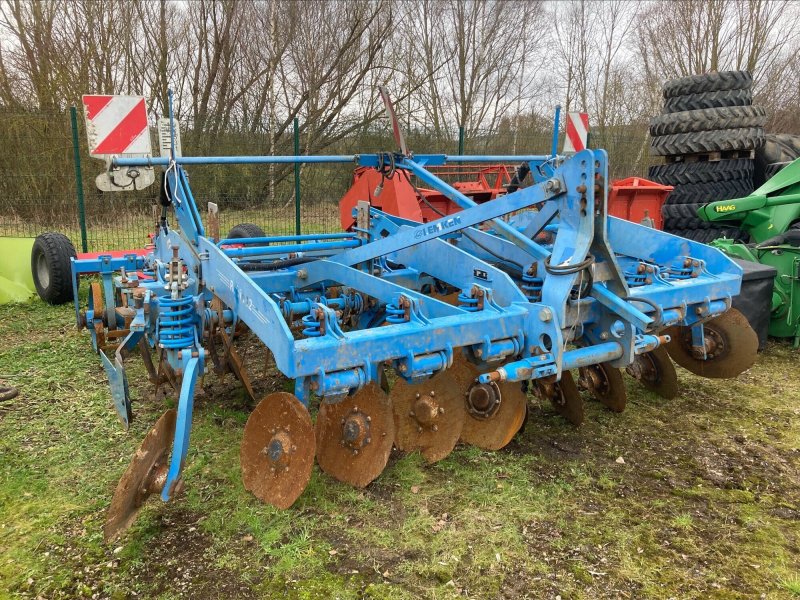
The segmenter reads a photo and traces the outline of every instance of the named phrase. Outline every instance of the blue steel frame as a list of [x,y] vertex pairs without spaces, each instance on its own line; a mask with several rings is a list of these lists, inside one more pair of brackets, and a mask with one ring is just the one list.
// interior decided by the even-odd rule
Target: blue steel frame
[[[464,208],[461,212],[424,224],[410,222],[370,209],[356,232],[216,241],[207,237],[183,165],[355,162],[362,166],[378,166],[381,156],[119,158],[116,166],[166,166],[165,186],[178,226],[157,228],[154,252],[144,260],[132,258],[73,262],[73,273],[100,271],[103,277],[108,323],[119,323],[113,309],[123,304],[136,313],[112,360],[100,350],[111,383],[113,400],[124,424],[129,424],[130,406],[123,360],[141,340],[163,351],[169,366],[182,378],[172,459],[162,498],[168,500],[179,481],[188,447],[196,379],[205,371],[204,328],[214,318],[231,330],[243,321],[274,355],[278,370],[295,381],[295,394],[306,405],[312,393],[334,402],[377,379],[383,366],[390,363],[401,376],[415,382],[450,368],[456,352],[464,352],[483,366],[481,380],[521,381],[545,377],[559,378],[564,369],[605,362],[621,367],[665,341],[658,330],[677,323],[702,332],[702,322],[726,310],[741,284],[741,269],[718,250],[606,215],[607,156],[603,150],[585,150],[568,159],[542,156],[391,156],[397,168],[405,169]],[[473,162],[530,161],[537,171],[536,184],[479,206],[424,167],[460,160]],[[122,267],[149,273],[133,290],[112,279],[113,271]],[[458,289],[461,305],[455,307],[429,294],[433,284]],[[301,318],[306,338],[297,339],[290,326]],[[341,321],[342,311],[351,311],[357,319],[348,327]],[[215,296],[227,307],[220,315],[211,306]],[[332,286],[347,291],[339,297],[325,296]],[[518,214],[538,204],[539,212]],[[97,318],[90,309],[85,321]],[[490,223],[489,232],[477,227]]]

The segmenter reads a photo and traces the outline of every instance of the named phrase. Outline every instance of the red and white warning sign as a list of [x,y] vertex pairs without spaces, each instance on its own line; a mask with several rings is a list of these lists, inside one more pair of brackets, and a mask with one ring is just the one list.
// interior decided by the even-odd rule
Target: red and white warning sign
[[147,111],[144,96],[104,95],[83,95],[90,155],[97,157],[127,154],[140,155],[151,155],[151,141],[148,128]]
[[563,150],[564,153],[574,153],[586,149],[589,128],[588,117],[588,113],[570,112],[567,116],[566,135]]

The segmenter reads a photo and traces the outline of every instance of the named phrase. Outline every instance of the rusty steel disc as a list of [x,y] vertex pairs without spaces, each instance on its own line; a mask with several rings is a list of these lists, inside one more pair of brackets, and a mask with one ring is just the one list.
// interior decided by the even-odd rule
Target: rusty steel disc
[[541,400],[549,400],[559,414],[572,424],[576,426],[581,425],[585,417],[583,401],[570,371],[563,371],[561,381],[537,380],[533,381],[533,391]]
[[118,483],[108,511],[103,531],[106,543],[116,539],[132,525],[142,505],[151,494],[160,492],[165,482],[169,466],[168,453],[173,440],[177,413],[175,409],[170,409],[163,414],[143,440],[125,472]]
[[607,363],[601,363],[579,368],[581,383],[592,395],[598,401],[614,412],[623,412],[627,403],[627,394],[623,378],[620,369],[614,367]]
[[91,300],[92,306],[91,307],[95,314],[95,318],[104,319],[104,301],[102,288],[100,282],[91,282],[89,285],[89,299]]
[[654,350],[636,356],[634,362],[626,368],[626,372],[633,377],[647,389],[666,399],[671,399],[676,397],[679,391],[676,370],[664,346],[659,346]]
[[694,355],[691,344],[691,329],[687,327],[674,327],[665,332],[673,337],[665,347],[671,358],[682,367],[697,375],[709,378],[732,378],[750,368],[757,357],[758,337],[742,313],[733,308],[703,324],[706,349],[706,359],[699,358]]
[[450,373],[454,388],[462,390],[466,416],[461,434],[461,441],[486,450],[498,450],[506,446],[521,428],[527,413],[527,400],[520,383],[503,382],[484,384],[477,383],[477,377],[481,374],[481,370],[461,355],[457,355],[454,359],[452,367],[444,374]]
[[451,453],[461,434],[465,417],[465,408],[460,389],[453,384],[453,380],[444,372],[419,384],[410,384],[401,378],[395,384],[391,393],[395,430],[395,446],[400,450],[410,452],[418,449],[429,464],[441,460]]
[[280,509],[289,508],[303,492],[309,482],[313,468],[315,449],[315,434],[310,415],[307,409],[292,393],[277,392],[268,395],[260,401],[247,420],[240,450],[240,458],[244,487],[259,499]]
[[393,445],[395,430],[391,403],[388,396],[374,381],[355,394],[335,403],[322,402],[316,421],[317,462],[323,471],[338,480],[359,487],[364,487],[376,478],[385,468]]

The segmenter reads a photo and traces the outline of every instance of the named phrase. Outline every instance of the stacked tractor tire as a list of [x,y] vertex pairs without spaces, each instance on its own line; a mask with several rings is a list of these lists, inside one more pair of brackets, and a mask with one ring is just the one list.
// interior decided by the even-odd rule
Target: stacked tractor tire
[[754,183],[757,188],[777,173],[785,166],[800,157],[800,136],[785,134],[766,134],[765,143],[756,153],[754,169]]
[[650,120],[651,154],[665,157],[667,163],[651,167],[649,173],[651,180],[675,187],[662,208],[665,231],[704,243],[720,237],[741,239],[747,236],[734,224],[709,223],[697,218],[697,208],[709,202],[748,196],[754,189],[755,152],[765,146],[764,125],[767,119],[765,108],[752,105],[752,75],[746,71],[728,71],[688,77],[667,81],[663,87],[665,102],[662,114]]

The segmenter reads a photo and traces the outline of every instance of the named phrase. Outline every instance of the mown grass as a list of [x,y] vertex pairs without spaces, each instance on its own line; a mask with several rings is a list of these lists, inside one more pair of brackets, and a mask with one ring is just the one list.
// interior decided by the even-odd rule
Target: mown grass
[[[102,523],[114,486],[145,433],[173,400],[154,397],[137,360],[129,360],[136,419],[128,433],[122,432],[111,410],[103,372],[85,334],[75,330],[70,307],[48,307],[37,301],[28,305],[0,307],[0,380],[19,387],[21,396],[0,406],[0,597],[204,598],[209,597],[362,598],[603,598],[800,598],[800,387],[797,351],[773,342],[752,370],[731,381],[703,380],[680,370],[682,394],[668,403],[628,380],[629,409],[618,416],[591,402],[585,426],[576,430],[555,416],[549,407],[532,402],[527,427],[507,448],[495,454],[461,446],[439,464],[428,465],[417,455],[393,456],[384,474],[363,491],[336,482],[316,469],[309,486],[294,507],[282,512],[262,504],[244,490],[239,473],[239,443],[251,404],[236,383],[208,376],[197,400],[184,497],[168,504],[151,499],[126,537],[109,547],[102,542]],[[247,356],[262,392],[286,385],[274,372],[263,373],[263,357],[250,351]]]

